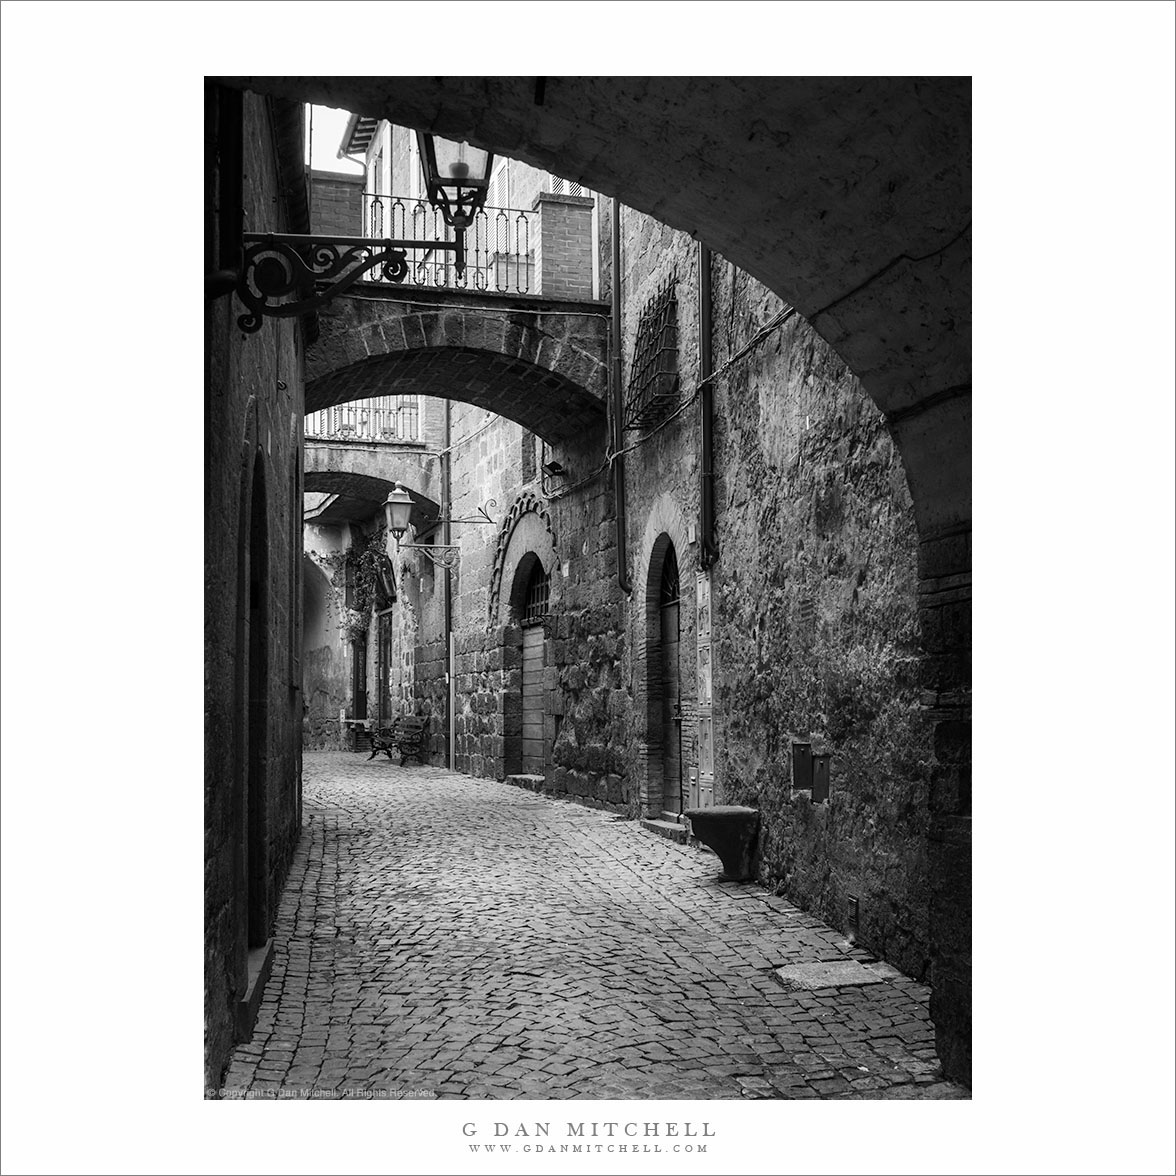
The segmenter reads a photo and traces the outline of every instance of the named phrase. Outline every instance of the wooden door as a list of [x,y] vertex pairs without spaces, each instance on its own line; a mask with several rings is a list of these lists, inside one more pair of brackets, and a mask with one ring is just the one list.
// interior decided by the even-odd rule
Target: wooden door
[[545,771],[544,726],[544,646],[545,636],[544,621],[548,613],[549,580],[541,565],[536,561],[526,588],[522,620],[523,628],[522,657],[522,693],[521,770],[523,774],[543,775]]
[[662,715],[663,811],[669,814],[679,814],[682,810],[681,699],[680,646],[680,598],[678,568],[672,545],[667,552],[663,568],[660,598],[660,630]]
[[527,774],[542,775],[544,771],[543,736],[543,667],[544,631],[542,625],[533,625],[523,629],[522,704],[522,773]]
[[391,696],[391,685],[393,650],[393,615],[391,611],[380,613],[378,622],[377,711],[380,726],[391,724],[394,717]]
[[366,635],[352,642],[352,690],[353,710],[352,719],[367,719],[367,639]]

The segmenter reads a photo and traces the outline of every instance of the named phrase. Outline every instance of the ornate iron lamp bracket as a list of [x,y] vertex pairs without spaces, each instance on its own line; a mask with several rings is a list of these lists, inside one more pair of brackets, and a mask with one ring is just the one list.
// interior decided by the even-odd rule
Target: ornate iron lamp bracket
[[429,545],[409,543],[399,543],[398,546],[402,549],[409,549],[419,551],[426,555],[435,565],[446,570],[451,570],[458,564],[460,557],[460,547],[456,545]]
[[[402,543],[398,542],[398,546],[403,549],[409,549],[423,552],[435,565],[449,571],[458,564],[460,557],[460,545]],[[496,521],[489,515],[489,509],[497,506],[497,500],[492,498],[477,508],[478,512],[476,516],[460,518],[430,518],[426,520],[429,530],[435,523],[496,525]]]
[[263,317],[294,317],[321,307],[378,266],[382,279],[401,283],[408,275],[407,249],[455,251],[457,272],[464,271],[464,233],[458,230],[455,241],[422,241],[335,236],[245,233],[241,272],[235,290],[249,312],[238,317],[238,326],[246,333],[255,333],[262,325]]
[[485,504],[477,507],[477,515],[463,518],[434,516],[425,520],[425,529],[431,529],[435,523],[496,525],[496,521],[489,513],[489,509],[497,506],[497,500],[490,497]]

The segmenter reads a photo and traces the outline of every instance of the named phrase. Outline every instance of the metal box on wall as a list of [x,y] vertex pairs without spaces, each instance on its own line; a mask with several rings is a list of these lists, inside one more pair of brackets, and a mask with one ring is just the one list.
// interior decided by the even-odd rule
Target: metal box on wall
[[813,785],[813,758],[811,748],[811,743],[802,741],[792,741],[792,790],[810,790]]
[[821,803],[829,800],[830,788],[831,755],[826,753],[812,755],[812,788],[811,799],[813,803]]

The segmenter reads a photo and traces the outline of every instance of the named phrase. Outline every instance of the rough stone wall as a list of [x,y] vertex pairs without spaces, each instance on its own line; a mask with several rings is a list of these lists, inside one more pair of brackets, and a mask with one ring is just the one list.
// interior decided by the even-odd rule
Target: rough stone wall
[[464,404],[453,403],[453,514],[469,517],[491,497],[498,501],[492,512],[499,526],[457,526],[454,537],[463,547],[455,595],[457,768],[472,774],[502,779],[508,771],[507,748],[512,712],[518,708],[521,685],[521,634],[511,600],[525,578],[527,553],[537,556],[550,577],[549,619],[545,627],[545,788],[590,804],[623,809],[627,801],[620,777],[629,703],[621,678],[621,607],[615,596],[611,499],[604,470],[603,428],[585,435],[575,444],[542,448],[541,460],[557,459],[567,472],[561,479],[543,475],[537,459],[533,476],[523,481],[523,448],[536,440],[519,425]]
[[[928,976],[927,789],[933,758],[929,719],[920,706],[917,534],[903,467],[880,416],[846,366],[798,316],[773,333],[717,383],[716,395],[716,508],[720,554],[714,576],[716,742],[721,793],[727,802],[752,804],[762,811],[759,876],[916,978]],[[714,298],[715,364],[721,365],[782,307],[777,297],[716,257]],[[791,790],[793,740],[811,741],[814,752],[831,752],[831,792],[827,803],[812,804],[809,793]],[[860,904],[856,929],[847,921],[850,895]]]
[[[927,787],[933,759],[929,720],[920,706],[917,534],[903,467],[879,414],[845,366],[801,319],[791,319],[717,381],[715,388],[716,523],[720,556],[712,572],[716,803],[750,803],[763,812],[759,876],[916,977],[928,975]],[[632,716],[622,758],[625,787],[651,816],[659,809],[661,755],[655,606],[659,535],[674,542],[681,578],[682,753],[684,775],[698,766],[695,587],[699,553],[699,413],[691,405],[659,429],[626,431],[627,535],[634,590],[627,609],[624,677],[632,695]],[[678,277],[679,405],[688,405],[698,380],[698,262],[695,242],[638,213],[622,212],[624,383],[627,390],[640,315],[652,294],[672,273]],[[713,260],[713,364],[721,366],[784,306],[777,297],[718,257]],[[805,740],[832,756],[832,798],[818,805],[791,789],[791,741]],[[848,896],[858,898],[858,925],[849,927]]]
[[[267,654],[265,743],[258,757],[264,771],[267,905],[272,919],[300,829],[301,705],[298,661],[301,490],[297,475],[303,405],[300,326],[291,320],[267,321],[256,335],[243,337],[235,322],[242,309],[230,295],[206,302],[205,630],[206,634],[205,803],[205,1085],[217,1086],[232,1043],[236,1006],[246,986],[244,851],[248,713],[248,555],[254,463],[260,460],[266,496],[267,578],[262,588]],[[274,144],[265,99],[244,94],[244,214],[249,228],[284,231]],[[217,208],[221,171],[214,157],[207,176],[206,205]],[[211,148],[219,143],[214,99],[207,137]],[[207,269],[215,269],[216,242],[210,239]]]
[[[503,645],[494,631],[488,631],[487,601],[489,597],[497,528],[487,525],[454,525],[451,541],[462,546],[462,561],[454,576],[455,682],[455,767],[474,775],[502,778],[504,771],[504,715],[508,695],[515,685],[505,666]],[[481,506],[495,500],[490,512],[495,519],[502,518],[521,482],[521,427],[475,406],[456,402],[451,405],[453,459],[451,468],[452,514],[456,517],[474,517]]]
[[[627,509],[627,543],[633,588],[626,620],[626,677],[633,699],[632,737],[626,744],[625,767],[644,815],[658,816],[666,806],[662,795],[662,733],[657,595],[660,585],[659,536],[668,535],[674,546],[681,582],[680,639],[683,774],[687,777],[697,763],[695,662],[696,634],[695,582],[698,565],[697,523],[698,511],[698,415],[696,407],[685,407],[679,416],[653,429],[631,429],[624,432]],[[621,286],[623,358],[622,385],[627,399],[641,315],[661,285],[677,276],[678,407],[687,406],[696,388],[698,365],[696,246],[688,237],[630,209],[623,209]]]

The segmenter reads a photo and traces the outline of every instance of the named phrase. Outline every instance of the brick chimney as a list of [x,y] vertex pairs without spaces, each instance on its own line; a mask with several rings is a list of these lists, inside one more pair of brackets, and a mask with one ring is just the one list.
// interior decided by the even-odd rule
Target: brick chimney
[[593,298],[592,216],[594,198],[544,192],[538,195],[532,207],[539,212],[539,231],[535,263],[539,283],[537,292],[548,297],[579,300]]
[[320,235],[345,236],[362,236],[365,232],[363,221],[363,176],[312,170],[310,174],[311,198],[311,231]]

